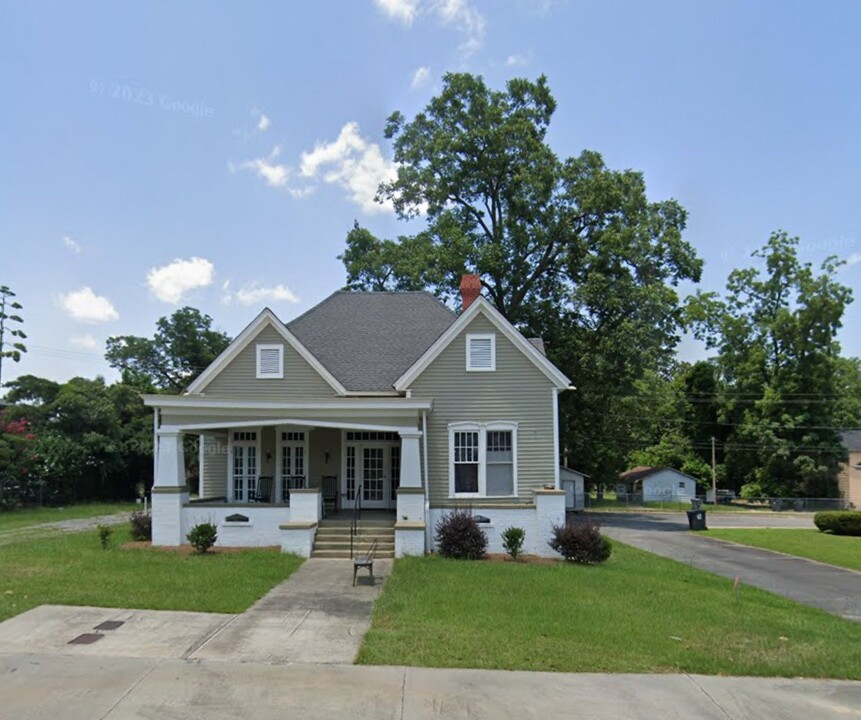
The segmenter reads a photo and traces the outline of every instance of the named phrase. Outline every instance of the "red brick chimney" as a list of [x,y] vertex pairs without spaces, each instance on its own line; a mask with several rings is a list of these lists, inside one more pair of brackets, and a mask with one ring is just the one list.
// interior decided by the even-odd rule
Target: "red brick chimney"
[[475,274],[464,274],[461,279],[460,288],[462,300],[462,308],[465,312],[475,300],[480,296],[482,287],[479,275]]

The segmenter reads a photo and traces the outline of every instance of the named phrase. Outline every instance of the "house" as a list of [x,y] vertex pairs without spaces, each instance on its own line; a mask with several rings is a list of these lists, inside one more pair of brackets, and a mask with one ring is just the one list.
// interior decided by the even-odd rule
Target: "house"
[[[540,345],[525,338],[482,296],[478,276],[465,276],[461,285],[463,311],[458,316],[427,292],[336,292],[286,325],[266,308],[181,395],[147,395],[144,403],[154,408],[155,480],[152,492],[153,544],[180,545],[196,522],[211,521],[217,526],[220,545],[279,545],[286,551],[310,556],[324,511],[352,515],[356,507],[392,513],[396,556],[422,554],[433,548],[434,523],[453,508],[468,507],[483,518],[491,552],[502,551],[500,534],[508,525],[526,530],[526,552],[546,555],[552,526],[565,520],[565,496],[560,484],[558,432],[558,394],[570,388],[570,380],[546,358]],[[200,497],[191,502],[184,472],[183,437],[189,435],[199,438]]]
[[697,480],[691,476],[669,467],[657,467],[639,466],[620,474],[620,481],[630,493],[642,494],[644,502],[670,501],[675,502],[683,502],[688,501],[696,497],[696,490]]
[[846,448],[848,455],[846,462],[841,463],[840,472],[838,478],[841,497],[849,508],[861,508],[861,429],[843,431],[841,435],[842,444]]
[[562,489],[565,491],[565,507],[566,511],[579,511],[584,509],[585,501],[585,482],[589,475],[562,465],[560,468],[560,480]]

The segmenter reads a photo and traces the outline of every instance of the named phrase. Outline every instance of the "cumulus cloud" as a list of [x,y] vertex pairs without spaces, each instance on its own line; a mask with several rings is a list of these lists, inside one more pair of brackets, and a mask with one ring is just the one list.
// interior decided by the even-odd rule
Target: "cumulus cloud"
[[389,17],[408,25],[412,24],[419,10],[420,0],[375,0],[376,5]]
[[426,66],[422,66],[415,70],[411,82],[411,88],[416,89],[421,88],[427,84],[430,78],[430,68]]
[[89,334],[72,336],[69,341],[73,347],[89,350],[93,350],[97,348],[98,344],[95,338]]
[[119,319],[119,315],[112,303],[107,298],[95,294],[90,287],[84,287],[79,290],[60,296],[60,304],[69,316],[74,320],[87,323],[100,323]]
[[268,156],[261,157],[238,163],[228,162],[228,168],[231,173],[239,171],[253,171],[267,186],[284,189],[294,198],[302,198],[311,194],[314,188],[310,186],[293,186],[290,182],[294,174],[293,168],[286,164],[277,161],[281,153],[281,145],[276,145]]
[[193,257],[187,260],[177,258],[167,265],[151,269],[147,275],[147,285],[155,297],[164,302],[178,304],[186,293],[195,289],[208,286],[214,281],[214,266],[210,261],[199,257]]
[[392,180],[396,174],[395,165],[390,161],[385,159],[378,145],[362,137],[357,122],[349,122],[342,127],[337,139],[328,143],[318,143],[312,151],[302,153],[299,168],[302,176],[309,179],[321,177],[324,182],[339,185],[345,189],[350,200],[361,207],[364,212],[371,214],[392,211],[391,202],[381,204],[373,200],[380,182]]
[[528,56],[521,54],[513,54],[508,56],[505,63],[507,67],[523,67],[529,64],[530,60]]
[[75,240],[68,236],[63,236],[62,240],[65,247],[75,254],[79,254],[82,250],[82,246]]
[[855,252],[849,256],[846,260],[846,265],[851,267],[861,262],[861,252]]
[[455,29],[466,37],[460,47],[466,56],[478,50],[483,42],[486,22],[484,16],[471,4],[470,0],[375,0],[376,6],[390,18],[408,27],[421,15],[435,18],[442,26]]
[[240,304],[244,306],[256,305],[265,302],[280,302],[297,303],[301,300],[291,289],[282,284],[268,287],[262,286],[255,282],[245,286],[235,293],[229,292],[229,282],[225,282],[222,288],[224,292],[222,303],[229,304],[235,300]]
[[261,114],[258,122],[257,127],[259,131],[264,132],[268,129],[271,123],[270,118],[264,114]]

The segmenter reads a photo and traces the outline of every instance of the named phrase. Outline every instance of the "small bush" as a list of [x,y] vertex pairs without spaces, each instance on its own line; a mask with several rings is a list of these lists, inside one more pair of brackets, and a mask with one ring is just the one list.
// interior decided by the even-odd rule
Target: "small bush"
[[566,561],[582,564],[595,564],[604,562],[610,557],[612,550],[611,542],[600,533],[600,525],[590,522],[579,524],[570,523],[553,527],[553,539],[548,543],[552,549],[561,554]]
[[103,525],[98,525],[96,529],[102,549],[108,549],[110,545],[110,540],[113,533],[113,529],[111,527]]
[[819,530],[823,532],[829,532],[836,535],[861,536],[861,511],[825,511],[814,514],[814,523]]
[[435,527],[435,537],[439,554],[444,557],[459,559],[482,559],[486,553],[487,543],[487,537],[469,510],[457,509],[440,518]]
[[516,527],[509,527],[505,529],[501,535],[503,547],[513,560],[517,560],[521,556],[525,538],[525,532],[522,528]]
[[194,549],[197,554],[204,554],[215,544],[217,537],[217,530],[215,525],[210,522],[204,522],[196,525],[190,530],[186,537]]
[[135,541],[152,541],[152,519],[150,515],[141,511],[137,511],[130,514],[131,537]]

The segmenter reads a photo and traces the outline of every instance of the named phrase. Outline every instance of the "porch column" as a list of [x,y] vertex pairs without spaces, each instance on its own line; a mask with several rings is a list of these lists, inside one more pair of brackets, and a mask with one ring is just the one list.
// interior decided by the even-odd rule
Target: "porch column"
[[400,487],[422,487],[420,445],[421,432],[416,432],[400,431],[401,443],[401,464]]
[[183,542],[182,511],[183,505],[189,500],[189,490],[186,484],[183,442],[183,435],[181,431],[173,430],[160,430],[156,432],[157,454],[156,473],[152,490],[152,528],[154,545],[179,545]]
[[397,520],[395,526],[395,553],[398,558],[407,555],[421,555],[425,553],[425,536],[426,514],[424,490],[422,480],[420,446],[421,433],[417,431],[401,431],[400,435],[401,439],[401,463],[400,486],[397,492]]

